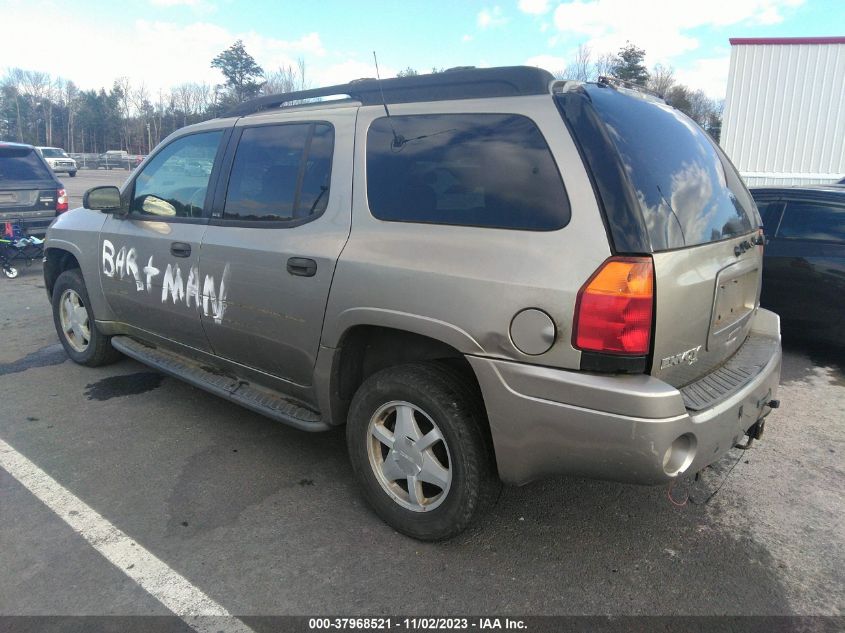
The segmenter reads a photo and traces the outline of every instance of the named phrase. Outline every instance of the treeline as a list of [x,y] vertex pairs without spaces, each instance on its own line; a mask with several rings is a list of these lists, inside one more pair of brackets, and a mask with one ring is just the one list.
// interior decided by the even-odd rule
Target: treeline
[[582,81],[594,81],[601,76],[615,77],[647,89],[664,99],[668,104],[685,113],[703,128],[718,142],[720,136],[723,110],[724,104],[723,100],[710,99],[701,89],[693,89],[676,81],[673,67],[656,64],[650,72],[644,64],[646,52],[630,42],[614,55],[609,53],[594,55],[589,47],[580,46],[570,64],[555,73],[558,78]]
[[186,82],[166,90],[152,91],[143,84],[134,84],[126,77],[118,78],[109,90],[80,90],[74,82],[42,72],[11,68],[0,80],[0,140],[61,147],[70,152],[97,153],[118,149],[134,154],[146,154],[170,133],[184,126],[219,116],[236,103],[260,95],[295,91],[307,87],[304,61],[299,59],[296,65],[265,72],[244,49],[242,42],[238,41],[211,61],[212,67],[219,68],[227,80],[221,84]]
[[[220,84],[186,82],[165,90],[152,91],[143,84],[134,84],[126,77],[118,78],[109,90],[80,90],[74,82],[42,72],[11,68],[0,80],[0,140],[61,147],[70,152],[97,153],[120,148],[132,154],[146,154],[170,133],[184,126],[219,116],[233,105],[259,95],[291,92],[308,88],[304,61],[268,72],[258,65],[239,40],[211,60],[210,66],[220,70],[226,80]],[[592,81],[604,74],[648,88],[691,117],[718,141],[721,127],[722,102],[711,99],[701,90],[694,90],[676,81],[672,67],[657,65],[650,71],[644,65],[645,51],[630,43],[615,54],[594,55],[589,48],[581,46],[570,64],[556,73],[559,78]],[[409,66],[398,76],[411,76],[419,73]]]

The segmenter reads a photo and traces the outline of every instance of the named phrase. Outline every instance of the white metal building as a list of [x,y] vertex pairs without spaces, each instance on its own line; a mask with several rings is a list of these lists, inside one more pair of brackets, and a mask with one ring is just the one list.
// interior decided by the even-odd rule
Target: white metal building
[[845,37],[731,39],[730,68],[721,137],[721,145],[749,185],[784,185],[830,183],[845,177]]

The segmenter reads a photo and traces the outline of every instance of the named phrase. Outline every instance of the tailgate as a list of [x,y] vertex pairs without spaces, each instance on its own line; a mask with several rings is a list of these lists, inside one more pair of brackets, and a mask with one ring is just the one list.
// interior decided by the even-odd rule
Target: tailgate
[[655,277],[655,312],[654,353],[651,374],[674,386],[683,386],[710,372],[732,356],[744,342],[749,332],[753,315],[759,304],[762,269],[762,248],[757,246],[748,247],[756,234],[752,233],[740,237],[678,250],[653,254]]
[[50,218],[55,215],[57,193],[55,189],[0,189],[0,222],[12,221],[17,219]]
[[[583,146],[603,138],[604,145],[584,152],[599,186],[615,251],[623,255],[651,255],[654,267],[654,321],[651,374],[676,387],[687,385],[723,364],[740,348],[750,331],[752,318],[759,302],[762,273],[761,223],[755,204],[735,168],[706,132],[679,111],[649,96],[600,84],[583,90],[602,125],[576,133]],[[578,120],[589,118],[575,107],[575,97],[564,97],[565,113],[573,129],[580,130]],[[616,171],[606,168],[615,164]]]

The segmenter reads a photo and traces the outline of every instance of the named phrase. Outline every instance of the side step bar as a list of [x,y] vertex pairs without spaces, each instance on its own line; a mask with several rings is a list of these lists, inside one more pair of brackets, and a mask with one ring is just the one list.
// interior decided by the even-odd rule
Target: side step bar
[[323,422],[319,414],[273,392],[263,388],[253,386],[247,382],[192,361],[177,354],[141,343],[127,336],[114,336],[111,340],[112,345],[123,354],[172,376],[273,419],[302,430],[312,432],[330,430],[330,426]]

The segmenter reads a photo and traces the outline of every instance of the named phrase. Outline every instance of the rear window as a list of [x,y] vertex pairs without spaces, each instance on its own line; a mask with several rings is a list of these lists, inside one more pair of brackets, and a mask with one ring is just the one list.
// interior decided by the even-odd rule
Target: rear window
[[372,214],[380,220],[544,231],[563,228],[570,220],[570,208],[561,177],[544,137],[533,121],[523,116],[502,114],[443,114],[382,117],[371,124],[367,140],[367,194]]
[[638,198],[652,246],[655,251],[702,244],[745,234],[759,225],[753,201],[730,163],[702,129],[686,116],[667,105],[621,93],[611,88],[596,88],[589,91],[594,108],[606,126]]
[[0,147],[0,182],[36,180],[52,180],[51,173],[39,158],[34,149],[26,147]]

